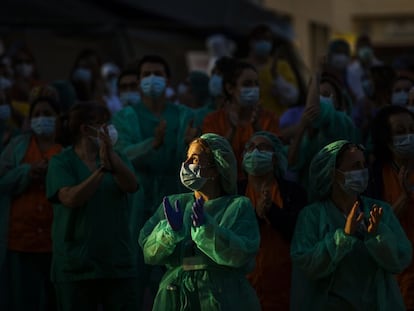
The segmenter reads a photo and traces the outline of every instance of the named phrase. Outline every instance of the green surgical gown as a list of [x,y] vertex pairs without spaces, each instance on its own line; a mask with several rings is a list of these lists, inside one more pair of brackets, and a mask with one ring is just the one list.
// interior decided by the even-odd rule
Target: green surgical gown
[[157,265],[166,265],[167,270],[160,284],[154,304],[153,310],[206,310],[241,310],[252,311],[261,309],[254,291],[249,284],[245,276],[253,268],[255,256],[258,250],[260,238],[256,217],[252,205],[246,197],[238,196],[225,196],[205,202],[206,224],[197,228],[191,227],[191,214],[194,197],[192,193],[169,196],[171,204],[178,200],[184,215],[184,226],[179,232],[173,231],[164,216],[162,204],[154,215],[150,218],[141,231],[139,242],[143,249],[145,261],[150,264]]
[[[65,207],[57,198],[58,191],[64,187],[76,186],[89,177],[92,173],[74,151],[73,147],[69,147],[51,159],[48,170],[46,182],[46,189],[47,197],[52,201],[54,210],[52,230],[53,252],[51,275],[52,281],[59,282],[68,282],[80,280],[104,278],[128,278],[137,276],[137,268],[136,249],[130,224],[131,205],[128,201],[129,196],[119,188],[111,174],[107,173],[104,177],[96,191],[84,205],[74,208]],[[125,158],[121,157],[126,165],[132,169],[130,162]]]
[[384,213],[376,234],[371,235],[361,228],[361,234],[358,238],[344,233],[346,218],[330,200],[315,203],[306,207],[299,215],[291,247],[293,270],[291,298],[291,310],[359,310],[363,311],[370,310],[383,311],[405,310],[402,299],[394,274],[400,273],[410,262],[412,254],[411,245],[389,205],[363,196],[363,211],[367,222],[373,203],[383,207]]

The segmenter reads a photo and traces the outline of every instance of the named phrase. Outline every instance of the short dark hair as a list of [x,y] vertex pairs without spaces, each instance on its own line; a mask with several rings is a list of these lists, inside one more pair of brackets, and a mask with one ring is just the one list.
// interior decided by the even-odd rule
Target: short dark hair
[[265,24],[260,24],[256,26],[250,31],[250,32],[248,37],[249,41],[255,40],[256,38],[261,36],[265,34],[266,33],[270,33],[273,35],[272,29],[267,25]]
[[103,105],[96,102],[82,102],[84,103],[79,103],[72,106],[68,114],[66,122],[68,122],[64,126],[66,134],[70,137],[70,143],[74,144],[78,141],[80,133],[80,126],[83,124],[87,124],[100,119],[100,118],[105,119],[108,121],[110,120],[111,116],[110,112],[107,107]]
[[139,78],[139,74],[136,70],[132,69],[127,69],[122,71],[117,80],[117,85],[119,88],[120,82],[125,76],[135,75],[133,76],[136,76],[138,80]]
[[163,65],[163,66],[168,79],[169,78],[171,77],[171,73],[170,68],[166,60],[160,56],[158,55],[145,55],[139,60],[137,64],[137,68],[138,76],[142,75],[141,74],[142,67],[144,63],[155,63]]

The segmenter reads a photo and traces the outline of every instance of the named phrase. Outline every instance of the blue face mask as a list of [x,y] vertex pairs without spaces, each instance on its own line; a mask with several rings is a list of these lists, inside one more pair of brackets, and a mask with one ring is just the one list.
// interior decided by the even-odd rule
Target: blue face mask
[[74,71],[72,76],[73,80],[81,82],[90,82],[92,79],[92,72],[88,69],[80,67]]
[[201,189],[205,184],[207,182],[207,178],[203,177],[201,177],[200,172],[200,166],[195,164],[190,164],[182,163],[181,169],[180,172],[180,179],[183,185],[187,188],[193,191],[197,191]]
[[399,154],[403,156],[412,156],[414,153],[414,134],[408,134],[404,135],[399,135],[393,136],[393,142],[394,150]]
[[393,105],[406,106],[408,103],[408,93],[404,91],[399,91],[401,92],[395,92],[392,94],[392,98],[391,100]]
[[11,115],[11,110],[10,106],[6,104],[7,105],[0,105],[0,121],[4,121],[10,119]]
[[141,99],[141,96],[139,92],[137,91],[128,91],[120,94],[120,100],[122,104],[123,107],[130,105],[135,105],[139,103]]
[[365,62],[370,61],[373,57],[373,52],[372,48],[368,47],[363,47],[358,50],[358,55],[359,59]]
[[259,87],[242,87],[240,93],[240,104],[243,106],[252,106],[258,103],[259,101],[260,96],[260,92]]
[[55,126],[56,118],[54,117],[37,117],[31,119],[31,127],[34,132],[38,135],[42,135],[49,136],[53,134],[55,130]]
[[259,40],[254,42],[254,48],[255,54],[257,54],[259,56],[267,56],[271,53],[272,47],[272,42],[271,42],[267,40]]
[[331,56],[331,60],[332,66],[340,70],[344,70],[347,66],[349,62],[349,56],[345,55],[347,54],[338,53],[336,54],[334,54]]
[[242,164],[245,171],[250,175],[257,176],[261,176],[267,174],[273,170],[273,152],[267,151],[259,151],[258,149],[254,149],[254,150],[250,152],[246,152],[244,155]]
[[209,91],[211,96],[216,97],[222,94],[223,90],[223,80],[222,76],[214,74],[210,77],[209,84]]
[[141,80],[140,84],[143,95],[153,98],[158,98],[165,94],[166,84],[166,80],[164,77],[153,75],[149,76],[141,79]]
[[344,172],[340,171],[344,176],[344,184],[341,184],[342,189],[347,193],[351,195],[358,195],[364,192],[366,189],[368,185],[369,176],[369,172],[368,169],[363,169],[361,170],[356,170]]

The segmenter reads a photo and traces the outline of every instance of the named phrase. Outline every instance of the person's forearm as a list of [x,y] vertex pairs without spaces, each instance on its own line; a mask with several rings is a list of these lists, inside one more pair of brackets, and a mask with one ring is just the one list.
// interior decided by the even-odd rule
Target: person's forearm
[[125,192],[130,192],[130,193],[134,192],[138,189],[138,185],[137,180],[133,172],[125,165],[117,154],[113,153],[111,156],[112,169],[112,173],[116,183],[117,183],[121,190]]
[[288,162],[289,166],[293,166],[297,161],[298,156],[301,143],[301,142],[306,130],[306,126],[302,123],[298,125],[297,131],[292,140],[292,142],[288,149]]
[[315,73],[312,77],[311,81],[309,86],[308,93],[306,101],[306,107],[313,106],[319,106],[319,91],[320,75],[319,73]]
[[72,208],[80,207],[86,203],[95,193],[101,182],[104,175],[103,167],[95,171],[86,179],[81,183],[75,186],[62,188],[58,193],[58,197],[61,203],[66,206]]

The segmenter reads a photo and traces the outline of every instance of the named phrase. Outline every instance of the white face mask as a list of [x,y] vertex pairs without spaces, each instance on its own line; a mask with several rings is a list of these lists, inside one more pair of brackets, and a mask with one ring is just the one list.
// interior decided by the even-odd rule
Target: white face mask
[[408,103],[408,92],[402,91],[398,92],[394,92],[392,95],[392,99],[391,100],[393,105],[406,106]]
[[[108,135],[110,139],[112,145],[113,147],[116,143],[118,139],[118,133],[114,125],[111,124],[107,126]],[[104,133],[104,129],[101,127],[102,128],[97,128],[90,126],[89,127],[97,132],[97,135],[95,136],[89,136],[90,139],[94,142],[96,146],[100,147],[102,143],[101,139],[99,137],[99,132]]]
[[120,95],[120,100],[122,104],[123,107],[130,105],[134,105],[138,104],[141,100],[141,96],[139,92],[137,91],[125,91],[127,92],[122,92]]
[[414,154],[414,134],[407,134],[405,135],[399,135],[393,136],[393,142],[394,150],[399,154],[403,156],[407,156],[412,155]]
[[11,80],[4,77],[0,77],[0,90],[8,89],[12,86],[12,82]]
[[31,119],[31,127],[34,132],[38,135],[43,135],[48,136],[52,135],[55,131],[55,126],[56,118],[54,117],[36,117]]
[[331,58],[332,66],[340,70],[342,70],[346,68],[349,62],[349,56],[345,55],[347,54],[338,53],[337,54],[333,54]]
[[242,87],[240,93],[240,104],[243,106],[253,106],[259,102],[260,95],[260,91],[259,87]]
[[366,189],[368,185],[369,175],[369,171],[365,167],[365,169],[349,171],[345,172],[339,171],[344,175],[345,179],[344,184],[341,184],[342,189],[347,193],[351,195],[358,195],[364,192]]
[[200,172],[200,166],[196,164],[187,164],[183,162],[181,167],[180,174],[180,179],[183,185],[189,189],[193,191],[197,191],[201,189],[205,184],[209,178],[201,177]]

